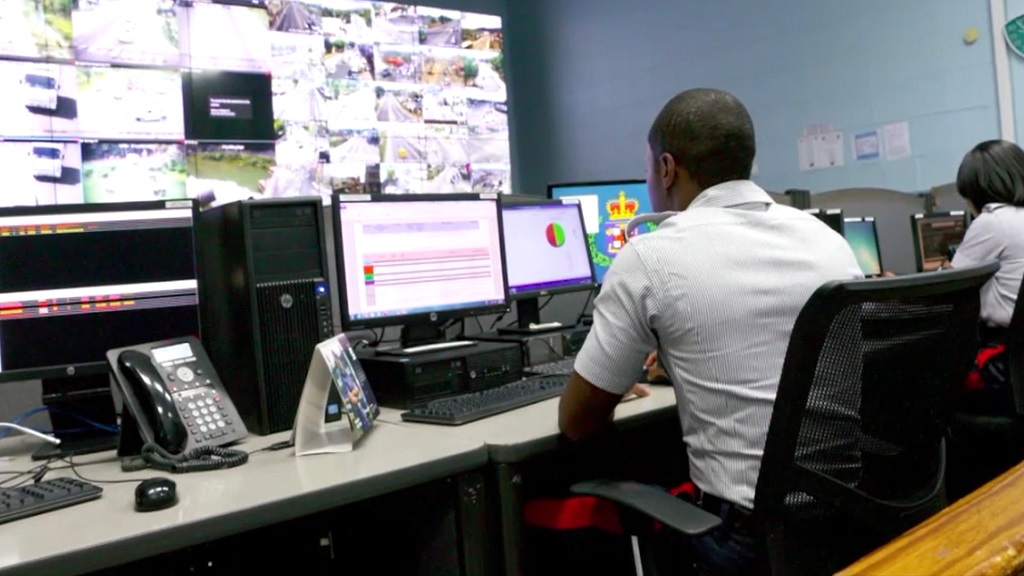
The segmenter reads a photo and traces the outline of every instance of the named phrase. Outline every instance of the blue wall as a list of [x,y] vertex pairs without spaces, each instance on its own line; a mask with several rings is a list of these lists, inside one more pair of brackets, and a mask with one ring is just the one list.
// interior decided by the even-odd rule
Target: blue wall
[[[999,136],[988,2],[984,0],[934,0],[928,3],[873,0],[840,3],[812,0],[681,2],[677,0],[643,0],[637,4],[614,0],[509,0],[510,32],[530,28],[533,58],[530,82],[547,97],[524,102],[515,94],[514,107],[536,106],[535,118],[518,118],[517,147],[539,143],[547,158],[519,157],[519,191],[532,193],[545,182],[642,177],[646,129],[664,101],[682,89],[700,86],[720,87],[735,92],[751,109],[758,131],[758,181],[768,189],[805,188],[815,191],[868,186],[917,191],[952,181],[962,155],[978,141]],[[856,132],[903,120],[910,122],[913,157],[902,161],[854,162],[850,141]],[[800,173],[796,143],[806,124],[827,123],[846,133],[845,168]],[[981,38],[971,47],[961,39],[967,27],[977,27]],[[517,94],[525,90],[523,77],[515,77]]]

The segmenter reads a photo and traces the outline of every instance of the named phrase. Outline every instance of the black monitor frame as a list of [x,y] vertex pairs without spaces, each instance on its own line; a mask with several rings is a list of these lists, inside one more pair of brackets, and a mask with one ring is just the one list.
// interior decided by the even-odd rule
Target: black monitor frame
[[[339,289],[337,289],[342,328],[346,331],[364,330],[394,326],[402,326],[401,344],[403,348],[445,341],[443,324],[447,321],[481,315],[506,313],[509,309],[509,297],[502,223],[501,203],[498,195],[493,193],[398,195],[352,195],[335,192],[332,196],[332,218],[334,234],[330,241],[334,242]],[[344,250],[342,243],[342,228],[340,210],[342,202],[364,203],[368,202],[379,203],[393,202],[404,203],[469,201],[481,201],[493,199],[497,216],[502,279],[504,287],[504,301],[498,304],[482,306],[470,306],[446,310],[353,320],[350,316]]]
[[571,182],[549,183],[546,192],[546,198],[554,200],[561,200],[558,198],[554,198],[553,193],[556,188],[571,187],[605,186],[618,185],[628,185],[645,184],[648,182],[644,179],[624,179],[620,180],[591,181],[575,182]]
[[[540,331],[535,327],[541,324],[539,297],[550,297],[561,294],[593,291],[599,287],[592,257],[588,254],[587,258],[590,271],[590,282],[556,287],[547,289],[511,294],[512,286],[508,286],[510,300],[516,303],[516,327],[505,327],[498,330],[502,333],[531,334]],[[531,199],[521,198],[507,201],[503,195],[502,200],[502,210],[507,206],[511,208],[535,205],[572,205],[576,206],[581,225],[585,229],[582,207],[579,203],[567,200],[558,200],[535,197]],[[506,258],[505,263],[507,276],[507,269],[508,263]],[[586,250],[589,252],[589,243]]]
[[[841,235],[844,234],[845,219],[843,210],[838,208],[808,208],[803,211],[813,215]],[[829,223],[828,218],[830,216],[837,216],[838,218],[839,229],[837,230]]]
[[[33,459],[44,460],[116,449],[118,439],[116,410],[108,362],[105,357],[91,362],[4,371],[0,371],[0,384],[41,379],[43,406],[48,409],[54,433],[62,442],[58,445],[45,444],[33,454]],[[192,259],[197,281],[197,297],[202,298],[198,282],[197,252],[198,242],[196,227],[199,212],[197,201],[189,199],[66,205],[18,206],[0,208],[0,218],[160,210],[187,209],[191,210],[193,252]],[[82,417],[101,427],[81,431],[61,432],[83,427]],[[197,305],[197,335],[200,328]]]
[[866,278],[876,278],[882,276],[885,270],[882,254],[881,246],[878,235],[877,222],[875,217],[844,217],[844,239],[846,230],[845,223],[850,222],[870,222],[877,254],[877,259],[879,266],[879,273],[874,275],[865,275]]
[[955,210],[951,211],[926,213],[918,213],[910,216],[911,232],[914,247],[915,265],[918,273],[928,271],[925,267],[923,248],[921,244],[921,228],[922,224],[934,220],[947,219],[955,217],[962,218],[965,234],[970,223],[967,211],[963,210]]

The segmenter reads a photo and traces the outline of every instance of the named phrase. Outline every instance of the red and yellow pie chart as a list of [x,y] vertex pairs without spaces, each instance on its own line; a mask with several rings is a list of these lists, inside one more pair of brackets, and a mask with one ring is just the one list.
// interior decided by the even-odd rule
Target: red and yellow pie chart
[[553,247],[557,248],[563,246],[565,242],[565,233],[563,227],[559,224],[554,222],[547,225],[546,230],[546,235],[548,243]]

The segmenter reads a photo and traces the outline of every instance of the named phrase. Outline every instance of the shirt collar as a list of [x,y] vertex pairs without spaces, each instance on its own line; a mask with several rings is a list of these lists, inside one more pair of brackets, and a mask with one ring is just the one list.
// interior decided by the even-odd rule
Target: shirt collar
[[689,208],[727,208],[754,203],[774,204],[772,198],[761,187],[749,180],[736,180],[719,184],[704,190],[691,202]]

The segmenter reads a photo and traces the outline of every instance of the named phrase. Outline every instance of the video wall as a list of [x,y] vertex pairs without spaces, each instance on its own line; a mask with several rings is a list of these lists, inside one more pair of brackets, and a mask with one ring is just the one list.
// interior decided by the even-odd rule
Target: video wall
[[0,174],[0,206],[193,198],[208,206],[243,199],[369,191],[398,194],[509,191],[511,175],[501,17],[394,3],[341,0],[0,0]]

